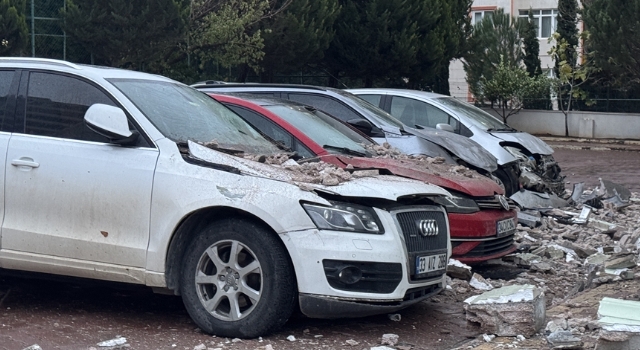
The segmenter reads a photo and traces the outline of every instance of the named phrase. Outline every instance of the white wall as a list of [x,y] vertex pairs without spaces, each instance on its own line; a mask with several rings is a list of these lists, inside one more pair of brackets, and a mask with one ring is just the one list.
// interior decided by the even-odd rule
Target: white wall
[[[605,139],[623,139],[640,140],[640,114],[609,113],[571,111],[568,116],[569,136],[574,137]],[[520,112],[509,117],[507,121],[509,125],[519,130],[539,135],[565,136],[565,115],[560,111],[532,110],[521,110]],[[490,109],[484,109],[494,115],[498,116],[498,114]]]

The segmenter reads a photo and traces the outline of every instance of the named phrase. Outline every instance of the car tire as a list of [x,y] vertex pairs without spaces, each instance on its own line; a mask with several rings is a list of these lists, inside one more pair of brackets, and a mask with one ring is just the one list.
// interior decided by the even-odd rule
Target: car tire
[[278,329],[286,322],[293,312],[297,295],[294,271],[285,247],[279,237],[260,226],[249,221],[236,219],[228,219],[212,223],[197,234],[187,246],[181,268],[180,287],[183,302],[189,314],[194,321],[204,332],[223,337],[251,338],[268,334]]
[[501,181],[503,186],[505,190],[505,196],[509,197],[514,194],[518,189],[519,185],[518,179],[513,179],[509,172],[505,171],[504,169],[498,168],[493,174]]

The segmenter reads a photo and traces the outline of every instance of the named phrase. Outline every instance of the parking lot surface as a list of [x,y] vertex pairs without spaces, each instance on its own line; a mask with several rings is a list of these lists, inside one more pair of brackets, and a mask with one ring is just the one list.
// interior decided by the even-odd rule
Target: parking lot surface
[[[407,349],[450,349],[480,334],[479,328],[466,323],[461,302],[451,298],[435,298],[400,312],[400,321],[392,320],[385,315],[358,319],[314,320],[295,315],[281,331],[262,339],[237,340],[214,337],[201,333],[186,312],[179,297],[155,294],[148,288],[136,286],[74,279],[60,279],[47,276],[0,271],[0,349],[19,350],[37,343],[44,349],[89,349],[99,342],[122,336],[126,338],[129,349],[192,349],[196,348],[215,349],[266,349],[269,344],[275,349],[366,349],[379,345],[381,336],[386,333],[398,334],[400,341],[397,347]],[[598,185],[598,176],[624,185],[632,191],[640,191],[640,152],[557,149],[555,155],[569,184],[584,181],[589,188]],[[286,340],[289,336],[295,337],[294,341]]]

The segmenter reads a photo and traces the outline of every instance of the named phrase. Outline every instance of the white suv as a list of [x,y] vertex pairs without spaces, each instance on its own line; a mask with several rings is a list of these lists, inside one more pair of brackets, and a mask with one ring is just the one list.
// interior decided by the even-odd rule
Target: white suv
[[141,284],[171,291],[181,296],[191,317],[204,331],[226,337],[253,337],[271,332],[285,323],[297,302],[302,312],[311,317],[351,317],[396,311],[434,295],[444,287],[444,271],[450,252],[448,216],[430,198],[449,194],[437,186],[391,176],[356,177],[338,185],[302,184],[284,167],[246,160],[241,153],[275,154],[281,151],[228,109],[201,92],[164,77],[124,70],[71,64],[63,61],[0,57],[0,163],[5,167],[0,173],[0,268],[32,271]]

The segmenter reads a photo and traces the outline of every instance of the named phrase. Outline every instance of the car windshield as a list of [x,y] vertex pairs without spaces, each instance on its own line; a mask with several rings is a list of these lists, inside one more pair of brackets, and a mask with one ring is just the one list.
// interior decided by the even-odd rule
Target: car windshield
[[372,144],[369,140],[333,118],[317,110],[310,110],[301,106],[270,105],[264,107],[291,124],[319,145],[324,147],[328,151],[334,153],[344,153],[353,154],[354,152],[359,153],[363,156],[369,155],[362,144]]
[[506,129],[511,130],[511,128],[481,109],[451,97],[444,97],[440,98],[436,98],[435,101],[449,108],[454,111],[456,115],[464,116],[469,118],[479,127],[486,130],[490,129],[499,130],[504,130]]
[[126,95],[163,135],[178,143],[183,143],[189,140],[199,143],[216,142],[220,148],[237,150],[251,153],[270,154],[279,153],[278,148],[267,140],[235,113],[205,94],[194,89],[177,83],[148,80],[115,79],[109,81]]
[[378,126],[385,125],[393,126],[403,130],[403,124],[402,122],[383,110],[361,98],[348,92],[341,90],[336,89],[332,91],[334,91],[347,98],[368,112],[370,117],[375,120],[369,120]]

